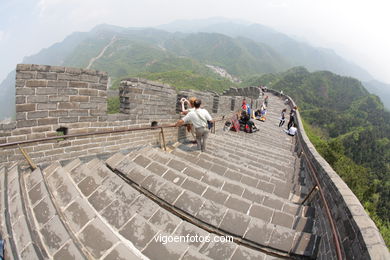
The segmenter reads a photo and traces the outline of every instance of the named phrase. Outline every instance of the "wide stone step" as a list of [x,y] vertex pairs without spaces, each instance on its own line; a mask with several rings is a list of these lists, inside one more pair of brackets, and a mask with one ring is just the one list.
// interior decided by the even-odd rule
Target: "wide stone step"
[[[187,179],[179,175],[173,175],[170,170],[164,171],[162,176],[157,175],[163,171],[155,163],[153,167],[152,162],[142,155],[138,155],[133,159],[125,158],[117,164],[114,170],[118,171],[129,180],[132,184],[140,187],[155,196],[174,209],[178,209],[181,214],[185,213],[191,218],[201,221],[207,225],[222,231],[228,234],[232,234],[238,238],[261,246],[295,254],[308,256],[314,254],[314,249],[317,243],[317,236],[304,232],[299,232],[279,225],[275,222],[285,223],[285,218],[286,214],[276,215],[275,221],[271,224],[259,218],[249,215],[263,212],[262,207],[253,211],[248,209],[246,213],[241,212],[227,207],[227,203],[233,205],[232,207],[240,207],[242,201],[232,196],[226,200],[224,205],[212,201],[196,193],[189,189],[185,190],[182,186],[195,187],[195,182],[186,184]],[[258,237],[259,232],[265,236]],[[207,187],[204,192],[198,191],[200,193],[205,194]],[[153,172],[152,167],[154,170],[157,174]]]
[[294,174],[294,164],[286,165],[275,160],[270,161],[263,158],[261,154],[253,155],[249,154],[243,149],[237,148],[233,150],[220,145],[212,141],[208,146],[207,152],[217,157],[225,158],[228,161],[234,162],[238,165],[244,166],[252,170],[257,171],[265,172],[271,174],[276,178],[283,180]]
[[[104,223],[107,223],[115,233],[133,246],[137,250],[150,259],[245,259],[244,256],[250,256],[254,259],[265,259],[266,255],[264,253],[246,248],[235,243],[195,242],[168,243],[162,244],[164,237],[169,236],[182,236],[213,237],[214,235],[178,217],[166,210],[132,187],[106,167],[100,162],[93,162],[99,164],[94,167],[90,165],[84,167],[81,165],[69,167],[65,166],[65,168],[73,168],[73,172],[80,172],[76,169],[87,169],[94,168],[93,172],[88,172],[87,176],[95,176],[96,180],[101,176],[107,176],[94,190],[90,195],[90,189],[83,191],[80,185],[84,180],[79,180],[80,195],[85,197],[85,199],[102,219]],[[106,161],[114,165],[122,165],[119,167],[125,167],[125,163],[120,161],[124,158],[123,154],[118,153]],[[130,254],[122,254],[123,258],[104,258],[107,259],[133,259]],[[129,249],[122,243],[120,248],[122,252]],[[111,251],[109,256],[118,256],[119,248],[117,252]],[[125,157],[127,158],[131,157],[132,153]],[[72,164],[76,165],[79,163],[75,162]],[[79,175],[70,175],[75,177]]]
[[235,182],[234,185],[244,187],[244,188],[249,187],[265,193],[271,197],[278,197],[282,200],[290,198],[291,183],[286,182],[286,180],[283,180],[248,169],[249,168],[240,167],[227,161],[209,154],[196,151],[188,152],[184,152],[176,148],[172,153],[184,165],[188,164],[195,168],[204,170],[210,173],[210,178],[218,176],[229,180],[229,182]]
[[28,210],[25,206],[25,190],[23,190],[23,181],[22,176],[19,172],[17,165],[14,165],[8,172],[4,167],[1,173],[1,205],[2,216],[0,222],[2,235],[5,240],[5,259],[35,259],[42,258],[46,253],[36,248],[39,243],[34,232],[34,223],[32,223],[28,214]]
[[[95,159],[85,164],[84,170],[85,178],[81,180],[77,186],[73,180],[69,172],[81,165],[81,161],[77,159],[68,164],[64,167],[59,167],[50,171],[46,171],[46,177],[49,189],[61,214],[79,245],[88,256],[89,259],[109,259],[114,256],[119,257],[121,254],[123,257],[127,255],[130,259],[138,259],[137,252],[134,253],[130,248],[126,246],[127,240],[122,237],[117,235],[101,216],[96,211],[87,200],[87,196],[98,186],[104,183],[113,187],[118,187],[123,181],[119,178],[113,178],[108,170],[100,166],[104,166],[99,160]],[[71,250],[70,246],[66,255],[73,255]]]
[[[250,152],[257,154],[264,154],[271,157],[281,159],[281,154],[286,161],[287,162],[295,157],[292,155],[292,151],[293,147],[292,144],[283,145],[284,142],[290,141],[286,139],[286,136],[282,136],[278,137],[277,141],[274,141],[270,144],[264,137],[260,136],[255,136],[252,134],[244,133],[241,132],[237,133],[230,131],[225,131],[215,135],[210,135],[210,139],[219,140],[222,144],[226,145],[230,145],[233,147],[240,146],[244,146]],[[257,132],[253,134],[259,133]],[[285,146],[285,148],[282,147]]]
[[[177,185],[186,190],[189,190],[215,202],[226,206],[244,213],[248,213],[249,208],[259,210],[265,211],[265,213],[259,215],[263,220],[271,222],[271,220],[278,221],[271,216],[285,216],[286,221],[281,224],[284,226],[300,230],[310,230],[313,223],[311,219],[306,219],[301,213],[299,205],[291,203],[274,196],[263,193],[251,187],[244,188],[238,184],[217,176],[211,177],[210,172],[203,172],[189,166],[186,167],[177,160],[169,158],[166,153],[156,150],[155,153],[144,153],[135,157],[134,162],[131,158],[122,157],[122,163],[117,166],[120,171],[127,172],[136,166],[140,166]],[[301,223],[305,223],[304,228]]]
[[[219,145],[220,144],[211,143],[208,147],[207,153],[224,159],[230,162],[234,162],[238,165],[244,166],[251,170],[256,171],[264,171],[266,168],[270,174],[271,173],[273,177],[278,178],[282,180],[287,180],[287,182],[292,184],[291,188],[291,192],[296,193],[300,193],[301,189],[300,185],[305,185],[305,184],[300,177],[299,173],[300,171],[300,160],[295,160],[295,163],[288,166],[279,166],[279,170],[286,172],[286,176],[280,176],[277,172],[276,174],[272,172],[275,167],[277,162],[272,163],[261,158],[261,156],[256,156],[258,157],[248,155],[239,151],[234,151]],[[270,164],[275,166],[269,166]]]
[[28,202],[36,227],[36,231],[39,235],[41,243],[40,248],[45,248],[48,258],[58,259],[67,256],[74,256],[78,259],[84,259],[88,257],[79,246],[79,241],[76,240],[70,230],[68,224],[64,219],[61,213],[53,202],[53,198],[47,188],[47,184],[43,172],[46,172],[56,169],[61,166],[57,163],[48,167],[42,172],[39,168],[33,172],[25,176],[25,186],[28,196]]
[[295,158],[291,152],[285,154],[278,152],[277,154],[276,152],[272,153],[272,150],[264,146],[265,145],[259,146],[253,146],[253,144],[249,145],[242,143],[238,140],[231,141],[227,139],[222,135],[213,135],[206,141],[210,141],[211,144],[217,145],[222,148],[227,149],[230,151],[235,151],[237,150],[243,152],[249,156],[258,159],[260,158],[268,162],[277,162],[278,165],[289,166],[291,165]]

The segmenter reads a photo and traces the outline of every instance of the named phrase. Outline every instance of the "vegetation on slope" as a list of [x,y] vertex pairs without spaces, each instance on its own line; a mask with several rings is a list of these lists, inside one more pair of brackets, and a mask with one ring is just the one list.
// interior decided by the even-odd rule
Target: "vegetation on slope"
[[268,75],[252,79],[255,85],[268,84],[272,78],[272,88],[283,91],[294,99],[299,106],[304,122],[305,129],[309,137],[319,152],[330,164],[333,168],[343,179],[362,203],[379,228],[388,246],[390,246],[390,113],[384,110],[383,105],[377,96],[371,95],[366,91],[360,82],[352,78],[342,77],[329,72],[318,72],[310,73],[301,66],[280,74]]

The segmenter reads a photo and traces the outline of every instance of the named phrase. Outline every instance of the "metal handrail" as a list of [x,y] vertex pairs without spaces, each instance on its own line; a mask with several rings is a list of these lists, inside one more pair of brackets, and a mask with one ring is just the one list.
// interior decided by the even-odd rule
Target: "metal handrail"
[[21,141],[2,144],[0,144],[0,148],[17,145],[22,144],[26,144],[38,142],[54,140],[61,139],[66,139],[75,137],[79,137],[95,135],[99,135],[117,133],[130,132],[134,131],[149,130],[166,128],[170,128],[177,127],[174,125],[164,125],[166,126],[145,127],[137,128],[133,128],[118,130],[103,131],[87,133],[78,134],[74,134],[59,136],[48,137]]
[[[335,244],[336,253],[337,257],[338,260],[343,260],[342,253],[340,239],[332,214],[331,214],[329,206],[325,198],[324,192],[321,186],[318,178],[318,174],[315,168],[312,163],[307,156],[306,152],[301,153],[303,154],[308,165],[310,169],[310,174],[312,178],[315,182],[315,186],[317,187],[321,200],[324,206],[325,210],[329,223],[331,227],[333,240]],[[303,150],[305,150],[304,146],[303,146],[301,141],[300,138],[302,138],[299,134],[297,137],[297,141],[302,149]]]
[[[174,124],[170,124],[172,125],[165,125],[150,127],[131,128],[118,130],[103,131],[87,133],[76,134],[72,134],[59,136],[48,137],[35,139],[20,141],[1,144],[0,143],[0,148],[24,144],[34,143],[38,142],[54,140],[63,139],[65,139],[77,137],[81,137],[95,135],[100,135],[118,133],[137,131],[161,129],[166,128],[171,128],[178,127]],[[212,121],[217,122],[224,120],[223,118],[214,120]],[[188,124],[185,124],[181,126],[185,126]]]

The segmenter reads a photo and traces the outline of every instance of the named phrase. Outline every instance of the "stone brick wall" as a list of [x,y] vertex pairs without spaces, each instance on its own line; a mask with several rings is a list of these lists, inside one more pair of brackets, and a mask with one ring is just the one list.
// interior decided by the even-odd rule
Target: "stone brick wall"
[[[176,92],[175,88],[164,84],[134,78],[122,80],[119,94],[121,101],[121,113],[107,115],[107,88],[108,74],[98,71],[64,67],[22,64],[17,66],[16,83],[16,104],[17,112],[16,121],[5,124],[0,124],[0,144],[16,142],[56,136],[58,128],[66,128],[68,135],[120,130],[142,127],[149,127],[152,121],[157,121],[158,125],[169,125],[175,123],[180,117],[178,106],[180,97],[184,96],[188,97],[195,96],[202,99],[203,105],[211,113],[214,119],[229,114],[240,109],[242,99],[249,96],[226,96],[211,92],[192,91],[192,90]],[[140,131],[64,139],[22,145],[32,159],[37,163],[74,158],[81,156],[110,153],[123,149],[131,149],[144,145],[160,145],[160,139],[159,130]],[[19,150],[14,146],[0,149],[0,163],[25,162]],[[173,143],[187,135],[183,128],[165,128],[164,132],[167,143]],[[252,89],[243,89],[238,92],[259,97]],[[231,110],[231,100],[235,100],[233,110]],[[217,126],[222,126],[224,122],[218,122]]]
[[[390,259],[390,254],[378,229],[375,224],[368,215],[357,198],[346,184],[317,151],[308,138],[302,125],[298,110],[298,128],[299,128],[296,151],[299,155],[303,150],[302,159],[306,155],[314,167],[327,202],[330,208],[331,215],[335,221],[336,228],[340,238],[343,256],[346,259]],[[327,217],[325,213],[325,209],[318,193],[312,201],[312,205],[316,210],[316,222],[315,227],[317,234],[321,236],[318,259],[337,259],[333,239],[331,228]],[[301,160],[303,163],[302,167],[307,176],[306,177],[308,187],[313,187],[315,183],[309,172],[309,167],[305,160]],[[295,106],[294,102],[289,96],[291,106]],[[269,91],[279,96],[279,93],[271,90]]]
[[107,108],[107,101],[106,103],[108,77],[106,73],[90,70],[64,67],[36,65],[18,64],[16,71],[16,122],[18,128],[62,124],[60,123],[95,122],[99,121],[99,116],[106,116]]
[[120,112],[130,115],[130,118],[135,119],[147,119],[151,120],[168,119],[172,119],[172,116],[176,115],[176,110],[174,105],[176,104],[176,89],[171,86],[136,78],[130,78],[121,81],[119,92],[120,102]]

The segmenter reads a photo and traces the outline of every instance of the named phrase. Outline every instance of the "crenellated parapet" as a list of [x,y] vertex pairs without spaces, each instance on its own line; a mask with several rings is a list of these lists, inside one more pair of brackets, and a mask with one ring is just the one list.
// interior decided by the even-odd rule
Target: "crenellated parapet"
[[[137,78],[131,78],[123,79],[118,92],[120,101],[120,114],[107,114],[107,89],[108,77],[107,73],[93,70],[65,67],[28,64],[18,64],[16,71],[16,120],[0,124],[0,144],[10,143],[45,138],[60,135],[83,134],[110,130],[114,131],[137,127],[149,127],[154,120],[159,125],[165,125],[174,123],[180,118],[179,101],[181,97],[195,96],[202,99],[203,106],[215,117],[231,114],[239,109],[243,98],[247,98],[256,108],[260,103],[258,94],[253,95],[253,90],[240,89],[240,95],[234,96],[202,91],[184,90],[178,91],[173,87],[169,85]],[[70,140],[46,142],[24,145],[25,149],[35,161],[52,161],[62,158],[73,158],[83,154],[95,154],[112,151],[133,144],[146,144],[159,142],[157,134],[137,132],[125,134],[115,138],[113,133],[109,137],[95,138],[85,138],[81,140],[74,138]],[[23,159],[21,153],[14,147],[0,151],[0,163],[13,162]],[[174,142],[183,137],[187,133],[167,128],[166,133],[167,142]],[[117,92],[111,92],[111,96]]]

